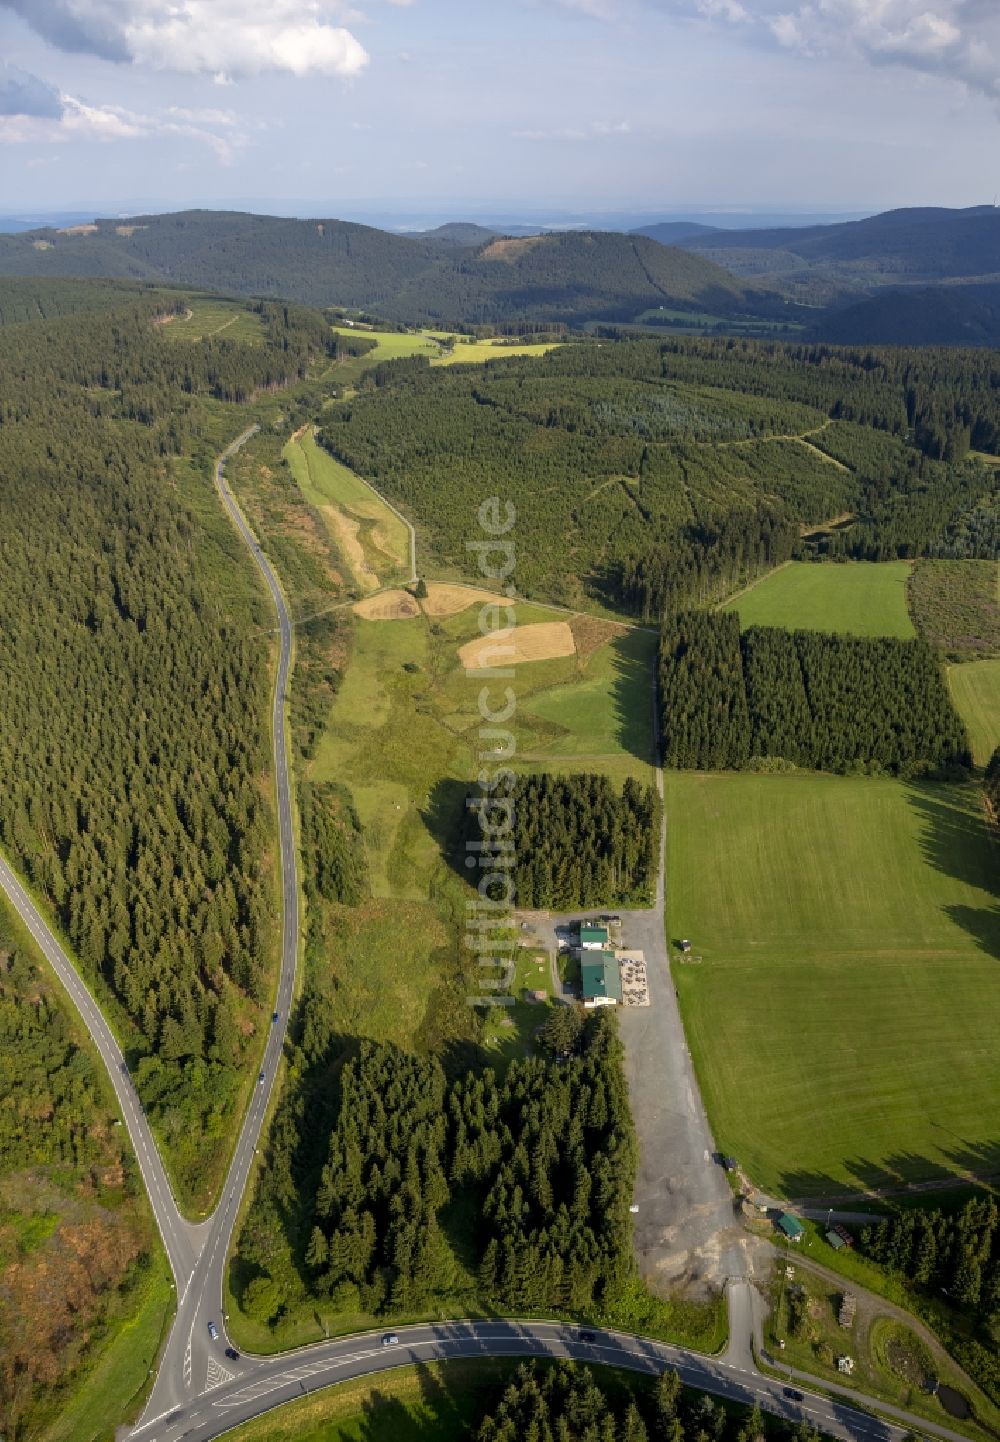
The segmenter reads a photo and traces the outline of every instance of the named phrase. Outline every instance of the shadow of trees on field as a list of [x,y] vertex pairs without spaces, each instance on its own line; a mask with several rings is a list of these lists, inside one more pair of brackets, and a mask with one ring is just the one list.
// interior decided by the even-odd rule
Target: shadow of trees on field
[[835,1178],[817,1170],[791,1167],[781,1174],[782,1197],[816,1206],[865,1193],[889,1193],[895,1195],[925,1196],[929,1205],[933,1205],[935,1193],[952,1185],[957,1188],[968,1187],[975,1180],[987,1181],[1000,1176],[1000,1131],[991,1142],[968,1141],[943,1125],[931,1122],[941,1134],[940,1154],[933,1159],[912,1151],[901,1151],[878,1160],[860,1157],[844,1161],[844,1171],[848,1175]]
[[908,799],[922,821],[920,841],[922,852],[928,864],[936,870],[984,893],[993,903],[981,907],[959,904],[945,906],[944,911],[956,925],[971,936],[981,950],[1000,961],[1000,841],[981,806],[977,809],[978,790],[973,794],[969,788],[945,785],[915,784],[908,788]]
[[657,653],[656,638],[639,631],[629,631],[609,642],[614,658],[613,663],[612,696],[616,729],[616,740],[623,750],[643,761],[651,763],[655,760],[655,742],[653,724],[653,684]]

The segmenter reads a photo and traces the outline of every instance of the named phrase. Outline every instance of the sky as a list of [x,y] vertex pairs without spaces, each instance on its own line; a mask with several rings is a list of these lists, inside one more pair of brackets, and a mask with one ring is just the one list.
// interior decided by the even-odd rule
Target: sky
[[969,205],[991,202],[1000,185],[1000,0],[0,0],[0,212],[86,209],[106,215],[195,204],[222,207],[252,200],[254,208],[335,216],[359,210],[440,209],[442,217],[473,218],[489,209],[665,212],[698,209],[875,210],[910,204]]

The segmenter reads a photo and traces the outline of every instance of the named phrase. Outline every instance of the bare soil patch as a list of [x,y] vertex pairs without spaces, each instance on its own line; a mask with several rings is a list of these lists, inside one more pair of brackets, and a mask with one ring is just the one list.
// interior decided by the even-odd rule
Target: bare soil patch
[[408,592],[401,590],[388,590],[366,598],[356,603],[352,609],[357,616],[369,620],[392,620],[411,619],[420,615],[420,608],[417,602]]
[[57,231],[58,234],[67,235],[84,235],[97,233],[99,228],[96,224],[81,224],[75,226],[62,228]]
[[539,244],[545,237],[540,235],[520,238],[504,238],[495,240],[482,251],[480,258],[484,260],[496,260],[512,263],[525,253]]
[[525,662],[575,655],[576,647],[572,630],[567,621],[539,623],[515,627],[477,638],[461,646],[458,651],[459,660],[468,671],[495,666],[515,665]]
[[359,538],[360,523],[347,515],[337,507],[331,504],[322,506],[322,511],[332,528],[338,544],[353,574],[362,588],[368,591],[376,590],[379,585],[379,578],[369,567],[364,554],[364,550]]
[[427,583],[427,594],[422,603],[426,615],[434,617],[449,617],[459,613],[475,604],[495,603],[500,604],[507,604],[507,599],[487,590],[474,587],[447,583]]

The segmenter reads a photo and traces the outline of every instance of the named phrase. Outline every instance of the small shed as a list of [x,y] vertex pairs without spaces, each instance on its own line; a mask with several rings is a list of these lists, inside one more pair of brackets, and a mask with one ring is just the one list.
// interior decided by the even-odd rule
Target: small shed
[[825,1234],[825,1239],[830,1246],[836,1251],[842,1250],[846,1245],[842,1237],[836,1232],[832,1230],[828,1230]]
[[606,926],[587,923],[582,923],[580,927],[580,946],[582,950],[602,951],[608,947],[608,930]]
[[778,1228],[790,1242],[800,1242],[805,1232],[803,1224],[795,1217],[787,1213],[782,1213],[778,1216],[776,1224]]

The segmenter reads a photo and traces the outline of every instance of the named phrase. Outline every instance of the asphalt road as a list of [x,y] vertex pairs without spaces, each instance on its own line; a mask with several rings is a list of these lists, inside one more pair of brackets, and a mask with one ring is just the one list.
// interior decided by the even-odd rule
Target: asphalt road
[[[254,426],[237,439],[216,462],[215,483],[225,509],[247,545],[271,595],[278,618],[279,656],[273,700],[272,729],[281,865],[283,922],[281,968],[274,1007],[279,1020],[271,1026],[260,1071],[217,1208],[202,1228],[201,1247],[189,1279],[178,1281],[178,1310],[160,1360],[156,1381],[142,1418],[150,1417],[190,1402],[193,1397],[236,1376],[232,1362],[225,1355],[227,1337],[222,1306],[227,1252],[279,1068],[294,988],[299,928],[299,903],[285,719],[285,707],[292,653],[292,626],[280,585],[224,479],[224,463],[257,431]],[[217,1339],[210,1337],[209,1322],[217,1329]]]
[[[762,1377],[729,1357],[704,1358],[661,1343],[597,1329],[592,1342],[583,1341],[579,1327],[558,1323],[493,1320],[396,1328],[391,1334],[371,1333],[337,1340],[269,1359],[254,1359],[243,1374],[195,1399],[191,1405],[150,1418],[131,1435],[138,1442],[206,1442],[266,1411],[335,1383],[404,1366],[458,1358],[549,1357],[604,1364],[656,1375],[668,1366],[676,1369],[685,1383],[724,1398],[749,1404],[755,1399],[770,1413],[795,1421],[804,1417],[835,1438],[865,1442],[902,1442],[908,1428],[902,1413],[898,1427],[856,1410],[845,1401],[808,1393],[796,1384],[794,1397],[787,1396],[788,1383]],[[952,1442],[967,1442],[960,1435],[922,1423],[921,1429]],[[392,1335],[398,1340],[383,1347],[382,1335]]]
[[[756,1294],[738,1270],[739,1256],[732,1255],[733,1279],[729,1288],[730,1342],[724,1356],[714,1359],[639,1337],[594,1329],[594,1342],[584,1342],[579,1328],[567,1324],[492,1320],[395,1328],[393,1344],[382,1346],[380,1333],[349,1337],[273,1357],[228,1357],[222,1302],[227,1251],[278,1071],[294,986],[299,931],[298,892],[284,710],[292,653],[292,626],[278,581],[222,475],[226,461],[258,429],[252,426],[217,461],[215,479],[222,502],[252,554],[273,600],[279,621],[279,658],[273,704],[273,733],[283,899],[282,961],[275,1006],[279,1019],[270,1029],[259,1083],[254,1090],[217,1208],[203,1223],[190,1223],[181,1215],[118,1046],[97,1005],[57,939],[9,865],[0,857],[0,884],[32,934],[89,1031],[114,1086],[176,1283],[179,1302],[144,1415],[129,1435],[139,1442],[204,1442],[284,1402],[348,1378],[371,1375],[399,1366],[457,1357],[545,1356],[603,1363],[646,1373],[674,1366],[685,1382],[716,1395],[748,1402],[755,1398],[769,1412],[793,1419],[803,1415],[834,1437],[872,1442],[899,1442],[910,1428],[954,1442],[966,1442],[961,1435],[886,1407],[902,1425],[888,1425],[850,1405],[865,1400],[845,1387],[834,1400],[807,1393],[799,1381],[792,1397],[786,1384],[761,1375],[754,1365],[752,1339],[760,1334]],[[648,1211],[655,1208],[658,1188],[673,1188],[676,1167],[705,1179],[703,1200],[715,1215],[721,1201],[715,1169],[707,1158],[708,1130],[678,1022],[668,1018],[681,1069],[658,1082],[658,1090],[681,1086],[683,1125],[703,1148],[681,1158],[662,1127],[639,1127],[646,1158],[638,1183]],[[669,981],[663,936],[662,869],[656,910],[633,915],[650,926],[650,935],[637,937],[656,961],[652,1012],[674,1001],[661,990]],[[669,1213],[699,1202],[673,1191]],[[629,1078],[641,1109],[642,1075]],[[658,917],[662,958],[657,954],[654,917]],[[670,1110],[670,1096],[661,1094],[658,1103]]]

